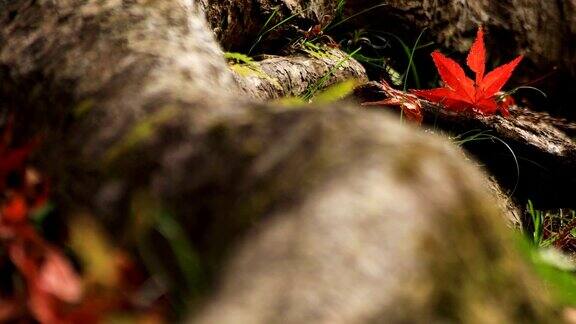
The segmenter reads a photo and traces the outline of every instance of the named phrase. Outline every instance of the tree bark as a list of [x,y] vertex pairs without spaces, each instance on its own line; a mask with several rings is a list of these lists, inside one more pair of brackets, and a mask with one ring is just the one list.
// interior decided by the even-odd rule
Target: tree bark
[[359,83],[368,82],[365,70],[358,62],[342,51],[335,49],[328,49],[319,57],[313,57],[303,54],[284,57],[271,57],[253,64],[247,75],[235,73],[235,77],[240,89],[253,99],[263,101],[285,97],[299,97],[314,92],[315,88],[321,89],[349,79],[356,79]]
[[[491,171],[506,188],[508,192],[513,192],[516,199],[522,203],[530,199],[539,205],[553,208],[557,206],[576,207],[571,190],[576,184],[576,144],[568,134],[574,134],[576,123],[553,117],[545,113],[511,106],[509,118],[495,116],[463,115],[449,111],[440,106],[424,100],[420,100],[425,118],[425,122],[432,131],[440,130],[448,132],[454,137],[462,134],[471,136],[483,132],[494,137],[494,141],[470,141],[466,148]],[[378,101],[388,96],[377,83],[371,82],[355,90],[357,99],[361,101]],[[502,152],[508,162],[493,158]]]
[[[262,0],[255,1],[247,0],[236,1],[232,0],[200,0],[201,4],[205,8],[206,16],[217,38],[226,49],[248,49],[257,40],[259,35],[266,32],[266,41],[269,42],[288,35],[297,35],[317,24],[331,21],[336,13],[337,1],[327,0],[298,1],[282,0],[278,1]],[[287,21],[291,23],[282,23]]]
[[[346,103],[323,107],[279,108],[239,99],[239,90],[199,10],[188,0],[106,1],[72,0],[66,1],[20,0],[6,4],[0,14],[0,93],[3,112],[15,114],[17,133],[22,139],[42,132],[45,142],[37,161],[59,184],[54,191],[59,199],[90,207],[111,224],[120,237],[125,236],[126,213],[140,191],[148,191],[179,217],[199,254],[202,265],[216,276],[228,254],[233,257],[221,291],[198,319],[225,316],[238,300],[248,304],[239,311],[244,318],[259,322],[304,319],[339,322],[389,319],[393,322],[409,321],[484,320],[484,309],[505,322],[544,322],[554,319],[554,308],[514,249],[480,172],[441,139],[402,125],[385,113],[362,111]],[[234,289],[235,280],[251,274],[246,286]],[[232,247],[241,235],[247,239],[244,247]],[[221,303],[226,313],[214,314],[211,310]],[[427,287],[421,296],[410,287]],[[285,310],[269,309],[268,305],[286,305]],[[245,233],[256,226],[253,239]]]
[[[387,1],[385,5],[368,13],[368,17],[362,17],[362,24],[390,31],[402,31],[412,33],[428,27],[428,35],[443,47],[462,52],[468,52],[477,28],[481,24],[488,32],[487,40],[492,57],[509,58],[518,53],[526,54],[528,61],[541,70],[551,64],[557,64],[574,76],[576,72],[576,51],[568,45],[576,41],[576,20],[572,14],[576,8],[574,1],[509,0],[496,2],[487,0],[477,1],[453,1],[449,0],[433,1],[394,1]],[[381,3],[381,1],[348,1],[348,9],[351,14]],[[497,44],[506,44],[506,46],[494,46]]]
[[[576,9],[576,3],[568,1],[509,0],[496,2],[487,0],[477,1],[428,0],[420,1],[393,0],[384,2],[376,0],[346,0],[346,13],[350,16],[373,7],[377,7],[357,17],[356,26],[365,29],[373,28],[396,33],[405,37],[414,37],[426,27],[428,37],[434,40],[443,47],[463,53],[469,49],[478,26],[482,25],[488,32],[488,40],[491,57],[505,59],[521,53],[526,55],[531,69],[546,71],[555,66],[573,76],[576,76],[576,51],[570,45],[576,41],[576,20],[572,14]],[[249,1],[218,1],[204,0],[208,19],[222,44],[241,44],[245,46],[252,41],[270,14],[277,8],[278,12],[274,21],[279,22],[293,15],[308,22],[302,28],[308,28],[321,22],[322,18],[326,16],[331,19],[335,17],[336,1],[317,1],[307,2],[279,1],[277,5],[266,1],[253,2]],[[279,37],[287,33],[286,29],[279,29],[275,34]],[[222,29],[219,24],[232,24]],[[494,46],[497,44],[506,44],[506,46]]]

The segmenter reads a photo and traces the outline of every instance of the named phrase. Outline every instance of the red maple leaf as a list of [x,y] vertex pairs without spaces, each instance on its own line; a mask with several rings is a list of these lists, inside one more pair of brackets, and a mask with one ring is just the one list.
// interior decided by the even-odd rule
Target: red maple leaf
[[402,112],[408,120],[412,121],[420,125],[423,119],[422,112],[422,108],[420,102],[417,97],[402,91],[392,88],[386,81],[382,80],[379,86],[388,96],[388,98],[380,101],[372,102],[365,102],[361,104],[364,106],[399,106]]
[[467,57],[467,65],[475,74],[475,80],[468,78],[460,65],[453,60],[436,51],[432,52],[432,57],[445,87],[426,90],[411,90],[414,94],[430,101],[443,104],[447,109],[459,112],[466,112],[470,111],[484,115],[492,115],[499,111],[505,116],[509,115],[507,104],[502,103],[497,100],[498,93],[511,76],[513,71],[520,62],[524,56],[519,56],[510,62],[499,67],[485,75],[485,55],[484,34],[481,27],[477,31],[477,36]]

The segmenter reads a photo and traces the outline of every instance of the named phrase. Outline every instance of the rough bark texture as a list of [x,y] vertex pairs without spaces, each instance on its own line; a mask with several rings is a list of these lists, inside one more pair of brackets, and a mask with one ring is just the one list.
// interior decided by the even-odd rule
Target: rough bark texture
[[[304,1],[282,0],[278,1],[262,0],[255,1],[251,0],[200,0],[201,4],[205,8],[206,16],[217,38],[226,49],[249,48],[257,39],[260,33],[264,32],[279,24],[277,28],[273,28],[267,34],[266,41],[272,41],[291,34],[297,35],[313,26],[322,22],[329,22],[335,15],[337,1],[329,0],[318,0]],[[268,20],[270,22],[265,30],[262,29]],[[291,20],[290,23],[280,24],[287,19]]]
[[[576,51],[568,45],[576,42],[576,19],[573,14],[576,8],[576,2],[570,1],[509,0],[503,1],[455,1],[449,0],[433,1],[429,0],[419,1],[392,0],[386,2],[386,5],[367,14],[371,17],[378,17],[378,19],[362,19],[365,25],[377,26],[385,30],[397,30],[414,31],[429,28],[429,35],[445,47],[465,53],[470,47],[478,25],[482,25],[489,31],[488,38],[491,44],[506,44],[506,46],[490,46],[491,53],[498,57],[510,57],[517,53],[524,53],[535,66],[542,68],[551,64],[558,64],[573,75],[575,74]],[[368,1],[348,1],[350,12],[356,12],[382,2],[370,0]]]
[[355,79],[361,82],[366,82],[367,78],[365,70],[358,62],[345,53],[336,49],[330,49],[315,58],[308,55],[297,55],[286,57],[271,57],[255,63],[247,75],[236,73],[235,77],[240,89],[250,96],[253,100],[267,100],[290,96],[301,96],[331,85],[350,79]]
[[[401,35],[415,37],[423,28],[428,28],[428,36],[447,48],[461,52],[466,52],[472,43],[477,25],[483,25],[488,32],[488,41],[492,44],[506,44],[506,46],[489,46],[492,56],[496,58],[507,58],[519,53],[526,54],[532,68],[543,70],[550,69],[551,65],[556,65],[574,76],[576,72],[576,52],[570,44],[576,43],[576,19],[573,14],[576,9],[576,4],[573,0],[565,1],[515,0],[497,1],[483,0],[479,1],[429,0],[420,1],[393,0],[384,2],[377,0],[350,0],[346,2],[347,13],[351,15],[380,4],[384,5],[358,17],[358,26],[366,29],[372,27],[386,31],[396,31]],[[230,44],[251,42],[275,8],[281,8],[276,19],[277,23],[293,14],[308,19],[310,27],[326,15],[333,18],[336,1],[281,1],[274,3],[267,1],[218,1],[204,0],[209,20],[219,39],[224,44]],[[286,30],[279,30],[276,35],[286,35]],[[226,28],[219,28],[219,24],[227,24]]]
[[[237,86],[200,12],[187,0],[120,1],[116,0],[18,0],[4,6],[0,12],[0,93],[3,113],[15,113],[18,133],[22,137],[44,132],[46,141],[38,161],[59,185],[54,192],[61,199],[71,196],[75,203],[98,209],[108,224],[123,224],[126,209],[139,191],[149,191],[179,216],[199,253],[203,266],[218,276],[224,256],[235,253],[219,294],[210,302],[201,318],[215,318],[234,323],[239,321],[226,315],[233,314],[258,322],[299,321],[353,322],[357,321],[422,322],[459,321],[545,322],[554,320],[553,308],[511,246],[499,212],[485,188],[481,173],[442,140],[403,125],[384,113],[364,111],[347,105],[282,109],[238,100]],[[230,246],[238,237],[261,222],[256,232],[246,236],[246,245],[236,250]],[[123,237],[123,225],[113,228]],[[247,305],[240,310],[238,300]]]

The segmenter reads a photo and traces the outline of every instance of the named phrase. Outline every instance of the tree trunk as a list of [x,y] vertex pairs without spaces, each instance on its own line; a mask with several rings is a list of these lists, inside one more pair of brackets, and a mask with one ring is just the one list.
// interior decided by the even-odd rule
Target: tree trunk
[[[109,1],[72,0],[68,1],[20,0],[4,4],[0,13],[0,94],[3,114],[15,114],[17,133],[22,139],[41,133],[45,142],[37,161],[58,184],[55,194],[59,200],[91,208],[104,218],[120,236],[127,233],[125,214],[141,192],[148,192],[179,217],[199,253],[202,266],[221,279],[221,287],[195,320],[209,322],[236,322],[238,318],[256,322],[355,322],[366,321],[413,322],[455,321],[484,322],[495,318],[504,322],[546,322],[555,319],[554,308],[514,249],[484,175],[444,140],[402,125],[385,113],[364,111],[350,104],[336,104],[325,107],[280,108],[240,98],[239,88],[199,10],[189,0]],[[223,272],[221,264],[230,264]]]

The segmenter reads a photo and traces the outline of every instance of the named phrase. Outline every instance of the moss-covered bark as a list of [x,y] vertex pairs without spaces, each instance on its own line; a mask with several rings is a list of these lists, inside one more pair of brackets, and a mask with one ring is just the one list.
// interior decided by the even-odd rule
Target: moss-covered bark
[[359,83],[367,82],[366,70],[357,61],[348,54],[338,49],[322,48],[315,57],[311,55],[299,54],[282,57],[268,57],[260,62],[255,62],[248,68],[235,73],[235,78],[240,89],[252,99],[264,101],[286,97],[301,97],[312,96],[325,88],[347,80],[354,79]]

